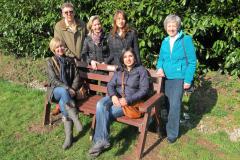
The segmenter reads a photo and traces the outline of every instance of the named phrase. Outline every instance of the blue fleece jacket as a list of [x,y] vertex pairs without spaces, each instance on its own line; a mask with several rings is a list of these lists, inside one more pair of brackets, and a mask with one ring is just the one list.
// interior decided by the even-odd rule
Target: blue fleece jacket
[[[161,46],[160,51],[160,55],[157,62],[157,70],[162,68],[167,79],[184,79],[184,83],[186,83],[191,84],[193,79],[196,68],[196,54],[192,39],[189,35],[184,35],[181,30],[178,34],[178,37],[174,43],[171,54],[170,47],[170,38],[169,36],[164,39]],[[183,47],[182,39],[183,41],[184,39],[184,47]],[[186,58],[187,55],[188,65],[186,61]],[[184,48],[186,52],[186,56],[185,55],[184,52]]]

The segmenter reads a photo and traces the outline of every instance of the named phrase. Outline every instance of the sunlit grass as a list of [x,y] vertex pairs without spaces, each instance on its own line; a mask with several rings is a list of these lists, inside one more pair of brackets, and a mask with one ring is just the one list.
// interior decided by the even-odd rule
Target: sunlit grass
[[[240,128],[240,104],[240,94],[238,93],[239,81],[228,79],[224,82],[219,74],[210,73],[211,81],[205,81],[202,86],[195,91],[192,95],[184,98],[185,112],[189,113],[192,126],[189,128],[181,126],[181,136],[176,143],[170,145],[164,141],[160,143],[160,149],[156,157],[162,157],[167,160],[190,160],[194,159],[201,160],[237,160],[240,156],[240,142],[230,142],[228,133],[234,128]],[[41,132],[36,132],[30,128],[36,126],[41,127],[42,121],[45,92],[28,88],[24,86],[0,80],[0,160],[27,159],[33,160],[57,159],[75,160],[76,159],[91,159],[88,154],[88,150],[91,146],[91,141],[89,141],[89,130],[91,122],[91,118],[80,114],[80,118],[84,128],[83,134],[73,145],[69,150],[63,151],[61,147],[64,139],[64,133],[62,124],[51,129]],[[133,152],[134,145],[137,139],[137,129],[120,123],[113,123],[111,126],[111,135],[110,140],[113,146],[109,150],[100,155],[97,159],[104,160],[115,160],[120,159],[121,155],[128,154],[134,157]],[[197,127],[201,121],[210,129],[209,132],[201,132]]]

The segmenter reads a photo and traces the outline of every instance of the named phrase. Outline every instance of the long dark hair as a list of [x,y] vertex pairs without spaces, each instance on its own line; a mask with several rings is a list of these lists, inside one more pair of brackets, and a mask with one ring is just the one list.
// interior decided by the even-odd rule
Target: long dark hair
[[128,25],[127,17],[124,11],[122,10],[117,10],[114,16],[113,21],[113,27],[111,31],[112,36],[115,37],[116,32],[117,34],[118,28],[116,24],[116,21],[119,14],[121,14],[125,20],[125,25],[123,31],[123,36],[122,34],[121,38],[125,38],[125,37],[127,33],[130,29]]
[[125,66],[124,61],[124,59],[123,61],[124,57],[124,54],[129,51],[130,52],[132,53],[134,58],[134,62],[133,66],[138,65],[137,61],[137,57],[135,52],[134,51],[132,47],[128,47],[123,49],[120,57],[119,60],[121,66],[119,66],[119,70],[120,68],[121,70],[127,67]]

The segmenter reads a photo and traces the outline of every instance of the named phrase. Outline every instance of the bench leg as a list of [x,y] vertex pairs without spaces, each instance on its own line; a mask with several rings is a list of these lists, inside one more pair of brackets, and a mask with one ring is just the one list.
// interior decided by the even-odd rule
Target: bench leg
[[90,133],[90,141],[94,140],[93,139],[93,138],[95,131],[96,119],[96,115],[94,115],[92,119],[92,121]]
[[155,113],[154,116],[156,120],[156,129],[159,136],[160,138],[161,135],[160,131],[162,126],[160,125],[162,125],[161,122],[160,118],[159,114],[160,116],[159,106],[155,106],[154,109],[155,109]]
[[44,109],[43,122],[44,127],[45,125],[49,125],[51,122],[50,117],[51,105],[46,99]]
[[148,126],[149,116],[150,113],[145,113],[143,123],[143,125],[140,130],[140,134],[138,138],[137,151],[137,159],[141,159],[143,155],[142,156],[144,148],[146,140],[147,132],[148,128],[147,130]]
[[166,137],[166,132],[164,124],[162,120],[161,121],[160,112],[160,106],[155,106],[155,116],[154,114],[157,124],[156,123],[157,131],[157,132],[160,139],[162,139]]

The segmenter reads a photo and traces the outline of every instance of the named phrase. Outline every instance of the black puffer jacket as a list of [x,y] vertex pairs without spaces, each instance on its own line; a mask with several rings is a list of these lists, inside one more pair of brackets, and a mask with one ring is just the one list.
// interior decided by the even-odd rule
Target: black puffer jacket
[[98,45],[95,44],[92,39],[91,36],[87,36],[84,41],[84,43],[82,51],[82,59],[88,63],[90,63],[92,59],[93,60],[97,61],[101,63],[105,61],[109,56],[109,50],[107,44],[107,39],[105,35],[103,35],[100,41],[100,44]]
[[144,98],[148,95],[149,89],[149,78],[147,70],[141,65],[139,66],[136,65],[130,72],[125,69],[124,70],[120,69],[117,70],[114,74],[111,80],[107,85],[108,93],[109,96],[114,96],[121,97],[122,95],[122,75],[124,71],[124,76],[125,92],[126,100],[128,104],[129,105]]
[[140,56],[139,51],[138,42],[137,33],[133,30],[129,30],[126,35],[123,39],[116,33],[114,37],[113,38],[112,34],[109,34],[108,39],[108,44],[110,52],[110,56],[109,57],[105,62],[105,63],[110,64],[119,65],[119,58],[121,54],[123,49],[125,48],[132,47],[137,57],[137,63],[140,64],[141,64]]
[[[47,63],[48,69],[47,67],[48,73],[48,86],[47,90],[49,103],[52,99],[53,95],[53,89],[56,87],[63,87],[67,89],[70,88],[74,89],[76,91],[81,85],[81,83],[78,71],[75,65],[74,59],[69,57],[64,57],[65,59],[65,73],[66,79],[68,84],[67,85],[63,83],[60,79],[60,73],[57,68],[54,62],[53,61],[52,57],[50,58],[48,58]],[[60,67],[57,59],[54,55],[53,57],[57,63],[58,66]]]

